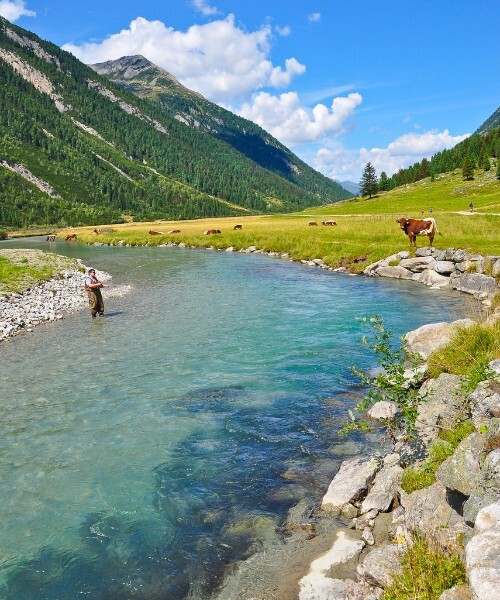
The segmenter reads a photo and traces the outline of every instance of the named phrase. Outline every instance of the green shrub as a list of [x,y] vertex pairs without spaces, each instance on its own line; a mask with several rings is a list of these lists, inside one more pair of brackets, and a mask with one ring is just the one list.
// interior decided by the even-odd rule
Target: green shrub
[[460,557],[459,548],[444,551],[436,541],[427,539],[422,536],[416,536],[413,544],[409,546],[402,558],[402,568],[401,573],[394,576],[392,585],[385,589],[382,600],[435,600],[446,590],[454,586],[464,584],[466,580],[465,567]]
[[0,240],[6,240],[8,236],[6,231],[2,230],[0,230]]

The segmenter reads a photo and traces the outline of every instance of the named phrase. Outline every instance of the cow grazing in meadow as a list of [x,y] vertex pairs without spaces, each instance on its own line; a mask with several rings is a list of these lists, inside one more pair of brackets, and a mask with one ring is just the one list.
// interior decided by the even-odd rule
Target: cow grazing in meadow
[[401,218],[396,220],[396,221],[404,232],[408,237],[410,242],[410,246],[416,246],[416,236],[428,236],[430,245],[432,246],[435,234],[443,235],[438,231],[435,219],[431,218],[421,219],[413,219]]
[[333,226],[337,225],[336,221],[332,220],[325,220],[327,221],[322,221],[322,225],[327,226]]
[[148,233],[151,235],[164,235],[164,233],[159,231],[151,230],[150,229]]
[[242,229],[242,225],[240,224],[236,224],[233,228],[233,230],[240,230]]
[[204,235],[220,234],[221,232],[221,230],[215,229],[210,229],[206,231],[205,230]]
[[111,227],[107,227],[103,228],[96,228],[92,231],[98,235],[98,234],[107,233],[111,233],[115,232],[115,229]]
[[173,229],[175,230],[171,230],[166,233],[170,234],[176,234],[181,233],[181,230],[179,229]]
[[56,239],[56,235],[54,234],[49,234],[48,236],[47,234],[46,241],[49,242],[54,242]]
[[317,222],[315,221],[309,221],[308,224],[308,226],[318,226]]
[[73,234],[68,234],[65,239],[65,241],[68,241],[77,240],[77,234],[75,233],[71,233]]

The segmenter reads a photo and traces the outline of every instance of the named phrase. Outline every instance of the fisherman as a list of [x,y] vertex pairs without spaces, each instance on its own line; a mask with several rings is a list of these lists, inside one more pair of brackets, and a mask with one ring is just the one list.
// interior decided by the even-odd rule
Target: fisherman
[[89,268],[87,278],[86,276],[84,286],[88,296],[91,314],[94,319],[97,315],[104,316],[104,304],[101,292],[101,288],[108,287],[96,278],[96,272],[94,268]]

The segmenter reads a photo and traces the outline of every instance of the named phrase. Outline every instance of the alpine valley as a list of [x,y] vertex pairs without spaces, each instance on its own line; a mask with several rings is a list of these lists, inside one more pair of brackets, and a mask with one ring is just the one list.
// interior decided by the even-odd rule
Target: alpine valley
[[120,222],[125,220],[178,219],[285,212],[331,203],[353,196],[337,183],[315,171],[260,127],[208,101],[200,95],[185,88],[171,75],[138,55],[89,67],[70,54],[0,17],[0,192],[0,223],[7,227],[27,227],[35,225],[81,225]]

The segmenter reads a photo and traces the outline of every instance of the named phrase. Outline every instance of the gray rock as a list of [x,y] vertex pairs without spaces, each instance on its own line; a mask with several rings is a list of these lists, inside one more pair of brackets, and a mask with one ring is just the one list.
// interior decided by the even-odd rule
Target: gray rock
[[471,294],[477,297],[484,292],[492,296],[499,289],[495,278],[487,275],[476,273],[463,273],[459,275],[455,273],[451,277],[451,282],[452,288],[467,293]]
[[458,249],[453,252],[452,259],[455,262],[461,262],[465,260],[466,258],[466,254],[465,250],[459,249]]
[[384,277],[402,279],[412,279],[413,273],[407,269],[400,266],[382,266],[377,268],[375,272],[376,276]]
[[365,527],[362,534],[362,538],[366,543],[367,545],[372,546],[374,545],[375,541],[374,536],[370,528],[369,527]]
[[410,257],[410,252],[408,251],[399,251],[396,256],[401,259],[406,259]]
[[391,506],[398,487],[402,478],[403,470],[398,464],[391,464],[383,467],[376,476],[373,485],[361,506],[361,514],[366,513],[371,510],[375,509],[380,512],[385,512],[389,510]]
[[492,418],[496,418],[500,417],[500,384],[493,380],[480,382],[475,390],[469,396],[469,401],[471,408],[472,420],[477,430],[483,426],[487,426]]
[[415,255],[417,257],[427,257],[431,256],[435,248],[431,247],[421,247],[416,250]]
[[437,260],[434,266],[434,270],[438,273],[445,275],[450,274],[456,270],[455,264],[451,261],[447,260]]
[[488,365],[488,369],[492,374],[495,378],[496,377],[500,376],[500,359],[495,359],[497,360],[492,360]]
[[495,260],[497,261],[492,262],[492,276],[496,278],[497,277],[500,275],[500,259]]
[[449,277],[442,275],[431,269],[429,269],[419,273],[414,273],[413,280],[424,284],[434,289],[438,289],[446,287],[451,285]]
[[366,555],[363,561],[358,567],[358,574],[370,584],[378,586],[388,586],[392,583],[393,575],[401,571],[401,553],[396,545],[388,545],[374,549]]
[[472,492],[480,476],[481,470],[480,458],[484,449],[485,443],[485,436],[480,433],[473,433],[463,440],[456,449],[454,454],[444,461],[436,473],[436,478],[448,489],[455,490],[465,495],[469,496]]
[[376,421],[383,421],[394,418],[399,411],[399,409],[396,403],[391,401],[379,401],[372,406],[367,412],[367,416],[372,419]]
[[444,592],[440,595],[439,600],[471,600],[471,595],[470,590],[468,585],[459,585],[449,589]]
[[469,327],[475,323],[470,319],[462,319],[449,323],[443,322],[424,325],[416,330],[411,331],[404,336],[405,345],[408,352],[418,354],[426,361],[431,354],[448,343],[458,327],[464,328]]
[[474,489],[469,498],[464,504],[463,513],[466,524],[473,525],[480,510],[485,507],[498,501],[500,497],[500,448],[497,448],[487,455],[482,466],[480,476]]
[[322,500],[321,508],[325,510],[337,512],[341,510],[344,505],[356,501],[368,488],[380,467],[381,463],[380,459],[372,457],[363,457],[350,459],[343,462],[338,472],[330,484],[327,492]]
[[365,589],[360,584],[349,579],[334,579],[321,575],[314,578],[303,578],[300,583],[301,588],[298,596],[299,600],[366,600]]
[[400,262],[399,266],[409,270],[413,272],[420,272],[426,269],[433,268],[436,261],[429,255],[424,256],[418,256],[414,258],[405,259]]
[[491,528],[500,526],[500,500],[481,509],[478,514],[475,521],[475,532],[481,532]]
[[443,373],[436,379],[427,380],[421,388],[420,393],[426,400],[419,405],[416,424],[417,430],[424,443],[428,444],[437,437],[440,428],[454,429],[458,423],[468,416],[467,402],[463,395],[460,376]]
[[470,540],[465,549],[466,559],[466,569],[472,598],[476,600],[498,600],[500,597],[500,527],[496,525],[476,535]]

